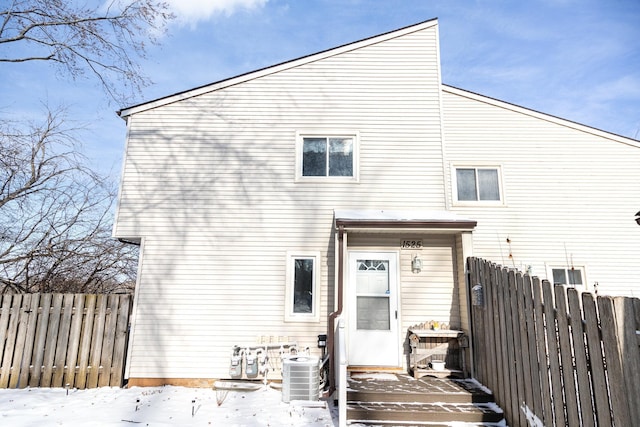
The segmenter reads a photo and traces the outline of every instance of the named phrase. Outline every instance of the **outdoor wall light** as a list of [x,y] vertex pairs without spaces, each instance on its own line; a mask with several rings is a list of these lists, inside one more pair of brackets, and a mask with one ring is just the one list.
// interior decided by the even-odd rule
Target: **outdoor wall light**
[[483,286],[479,283],[472,287],[472,304],[475,306],[483,306],[484,304],[484,295]]
[[417,256],[419,255],[415,255],[411,263],[412,273],[416,274],[420,273],[422,269],[422,260]]
[[327,335],[325,334],[321,334],[323,335],[318,335],[317,344],[318,348],[325,348],[327,345]]
[[640,211],[639,211],[635,214],[636,216],[635,220],[638,225],[640,225]]

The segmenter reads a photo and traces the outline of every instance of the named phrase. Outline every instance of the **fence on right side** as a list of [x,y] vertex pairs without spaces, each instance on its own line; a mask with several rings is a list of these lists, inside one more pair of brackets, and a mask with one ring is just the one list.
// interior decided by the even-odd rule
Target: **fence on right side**
[[563,286],[554,286],[547,281],[477,258],[467,258],[467,266],[469,291],[473,294],[471,313],[475,378],[493,391],[497,403],[504,411],[509,426],[624,426],[637,425],[640,420],[640,302],[639,298],[598,296]]

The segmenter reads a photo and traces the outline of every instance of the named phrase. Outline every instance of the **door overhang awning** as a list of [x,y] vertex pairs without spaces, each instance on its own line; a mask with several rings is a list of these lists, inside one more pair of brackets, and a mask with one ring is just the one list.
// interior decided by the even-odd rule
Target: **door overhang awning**
[[477,221],[461,217],[449,211],[403,210],[334,210],[336,229],[355,232],[390,232],[406,230],[445,233],[457,233],[465,231],[471,231],[477,226]]

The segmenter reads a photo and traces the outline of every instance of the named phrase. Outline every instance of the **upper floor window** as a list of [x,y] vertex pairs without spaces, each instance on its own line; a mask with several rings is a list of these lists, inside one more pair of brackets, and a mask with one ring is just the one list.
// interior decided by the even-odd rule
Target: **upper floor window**
[[500,171],[499,167],[463,167],[455,167],[455,202],[487,202],[498,203],[502,202]]
[[300,135],[298,141],[297,178],[300,179],[323,177],[352,180],[356,178],[357,160],[357,139],[355,135],[337,135],[333,136],[315,135]]

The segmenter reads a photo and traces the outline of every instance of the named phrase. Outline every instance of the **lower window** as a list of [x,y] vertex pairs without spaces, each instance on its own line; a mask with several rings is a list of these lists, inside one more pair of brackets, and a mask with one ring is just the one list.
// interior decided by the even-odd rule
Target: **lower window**
[[287,255],[287,265],[285,301],[285,321],[319,321],[319,297],[318,292],[320,273],[320,254],[316,252],[310,253],[305,253],[289,252]]
[[580,267],[552,267],[552,277],[554,286],[555,285],[582,286],[584,285],[584,270]]

